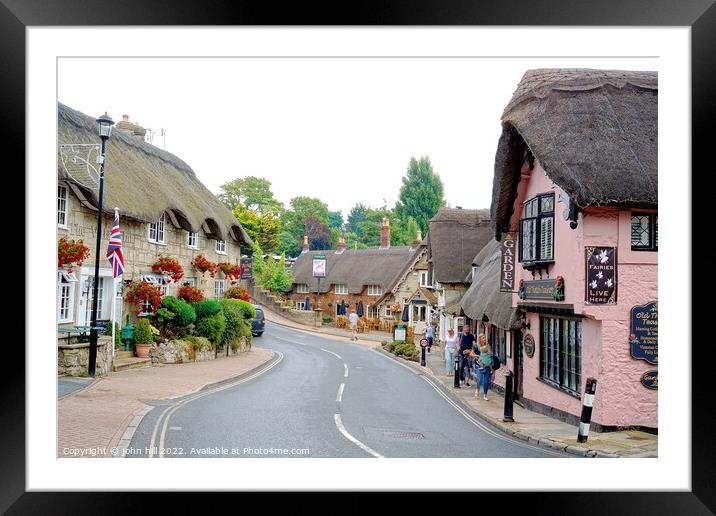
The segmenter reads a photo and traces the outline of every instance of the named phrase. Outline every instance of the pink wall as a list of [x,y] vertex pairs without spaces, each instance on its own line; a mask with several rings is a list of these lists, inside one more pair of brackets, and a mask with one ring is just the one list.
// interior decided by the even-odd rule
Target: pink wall
[[[564,277],[565,286],[565,304],[573,304],[575,313],[587,316],[582,322],[582,393],[587,376],[598,378],[592,421],[605,426],[658,426],[657,391],[645,388],[640,381],[642,373],[658,368],[644,361],[631,358],[628,344],[630,309],[635,305],[657,300],[657,270],[658,252],[631,252],[630,210],[611,208],[588,208],[579,215],[579,226],[573,230],[561,215],[566,206],[558,201],[558,188],[546,175],[538,161],[527,184],[525,200],[549,191],[555,191],[555,263],[549,266],[548,273],[544,278]],[[618,260],[618,289],[616,305],[587,305],[584,301],[585,269],[585,245],[617,246]],[[531,329],[522,331],[531,333],[535,339],[536,349],[533,358],[524,355],[523,394],[525,398],[578,416],[581,412],[581,401],[565,392],[539,381],[540,337],[539,313],[528,313]],[[517,280],[533,280],[532,272],[518,268]],[[496,374],[495,382],[504,387],[504,376],[508,368],[501,369]],[[515,224],[524,212],[519,200],[511,224]],[[513,294],[513,307],[521,301],[517,294]],[[508,367],[514,369],[514,357],[508,359]]]

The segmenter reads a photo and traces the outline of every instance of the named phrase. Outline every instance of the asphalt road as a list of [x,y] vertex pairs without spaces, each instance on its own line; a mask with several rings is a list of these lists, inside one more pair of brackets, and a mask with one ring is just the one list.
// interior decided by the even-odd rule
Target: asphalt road
[[156,406],[141,422],[130,444],[127,457],[322,457],[327,458],[374,457],[440,458],[451,457],[562,457],[566,455],[527,444],[509,437],[451,401],[440,387],[426,375],[364,346],[268,323],[264,335],[254,338],[254,346],[270,348],[276,352],[276,358],[252,376],[175,400],[149,402]]

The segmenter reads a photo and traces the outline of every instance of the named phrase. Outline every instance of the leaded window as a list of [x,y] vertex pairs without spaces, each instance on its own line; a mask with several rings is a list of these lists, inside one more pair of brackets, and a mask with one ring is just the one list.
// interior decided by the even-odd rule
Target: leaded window
[[641,250],[654,251],[658,249],[658,214],[654,213],[639,213],[633,212],[631,215],[631,244],[632,250]]
[[581,394],[581,353],[582,329],[581,320],[575,319],[540,316],[541,333],[540,348],[540,377],[545,380],[567,390],[577,394]]
[[554,260],[554,193],[540,194],[524,203],[524,216],[520,223],[520,244],[519,249],[521,262],[550,262]]

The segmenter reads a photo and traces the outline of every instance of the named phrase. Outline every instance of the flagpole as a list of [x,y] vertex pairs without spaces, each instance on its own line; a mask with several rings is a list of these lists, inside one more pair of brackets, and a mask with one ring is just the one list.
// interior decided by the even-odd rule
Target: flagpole
[[112,309],[111,315],[112,335],[112,342],[111,344],[112,348],[112,356],[115,357],[115,318],[116,296],[117,278],[113,276],[113,286]]

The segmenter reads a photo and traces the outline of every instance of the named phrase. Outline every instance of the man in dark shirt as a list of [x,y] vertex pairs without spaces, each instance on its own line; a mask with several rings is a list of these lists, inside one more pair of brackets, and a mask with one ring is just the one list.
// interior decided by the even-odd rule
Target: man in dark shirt
[[466,386],[470,386],[469,381],[469,369],[467,375],[465,377],[465,369],[468,365],[468,358],[465,354],[465,350],[471,350],[476,340],[475,336],[471,333],[469,325],[463,326],[463,330],[460,341],[459,354],[459,374],[461,382],[464,381]]

